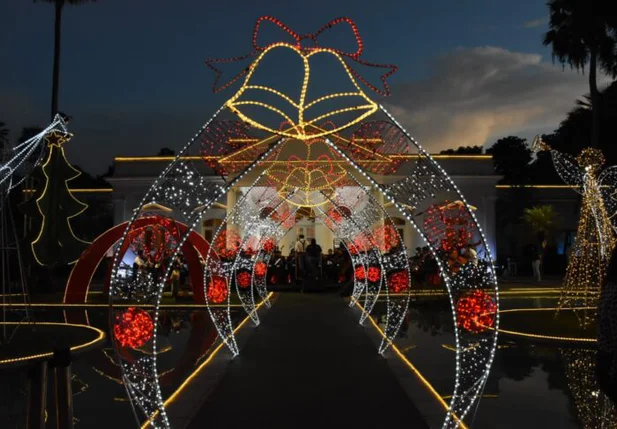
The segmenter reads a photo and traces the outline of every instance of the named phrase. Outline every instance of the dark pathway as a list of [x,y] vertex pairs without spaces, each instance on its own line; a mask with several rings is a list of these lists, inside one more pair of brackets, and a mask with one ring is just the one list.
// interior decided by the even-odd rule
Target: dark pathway
[[395,424],[416,428],[428,428],[416,409],[367,335],[357,323],[357,316],[338,295],[284,293],[279,296],[273,307],[265,316],[261,326],[252,334],[247,343],[193,420],[189,428],[385,428]]

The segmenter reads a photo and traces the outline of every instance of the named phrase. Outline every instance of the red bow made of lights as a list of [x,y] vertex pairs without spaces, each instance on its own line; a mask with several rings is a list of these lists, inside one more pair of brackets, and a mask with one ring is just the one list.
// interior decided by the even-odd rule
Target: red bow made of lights
[[[212,91],[216,93],[226,89],[248,73],[249,67],[245,68],[223,84],[218,85],[223,72],[213,64],[221,64],[238,62],[252,57],[278,42],[262,45],[258,42],[262,23],[272,22],[276,28],[284,30],[293,40],[291,44],[300,50],[307,53],[314,50],[327,49],[345,58],[363,66],[387,69],[380,77],[383,86],[383,90],[372,84],[362,76],[353,68],[347,64],[352,74],[369,88],[380,95],[389,96],[390,90],[386,79],[398,70],[397,65],[374,63],[360,59],[364,49],[364,45],[355,22],[347,17],[335,18],[323,26],[315,33],[300,34],[295,32],[281,21],[271,16],[262,16],[256,20],[253,32],[251,52],[245,55],[228,58],[213,58],[205,61],[207,67],[213,70],[216,74]],[[341,24],[347,24],[352,32],[356,42],[357,48],[354,53],[332,47],[320,46],[318,39],[323,32]],[[303,41],[311,41],[313,46],[302,46]]]

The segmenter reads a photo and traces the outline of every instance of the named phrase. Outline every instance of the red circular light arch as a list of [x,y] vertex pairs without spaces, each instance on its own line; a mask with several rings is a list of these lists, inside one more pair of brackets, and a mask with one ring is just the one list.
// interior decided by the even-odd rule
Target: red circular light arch
[[[108,252],[122,237],[129,223],[125,222],[111,228],[96,238],[82,254],[70,274],[65,291],[64,303],[85,303],[92,278],[100,263]],[[182,252],[188,266],[193,292],[194,301],[198,303],[205,303],[202,269],[199,256],[206,260],[211,245],[198,233],[191,231],[187,240],[182,246]],[[130,234],[137,234],[147,227],[160,224],[162,217],[155,215],[137,219],[133,224]],[[182,236],[188,231],[188,227],[183,223],[175,221],[177,235]],[[121,251],[121,255],[127,251],[131,239],[124,241]],[[111,271],[106,278],[104,290],[108,291]],[[214,257],[218,256],[213,252]]]

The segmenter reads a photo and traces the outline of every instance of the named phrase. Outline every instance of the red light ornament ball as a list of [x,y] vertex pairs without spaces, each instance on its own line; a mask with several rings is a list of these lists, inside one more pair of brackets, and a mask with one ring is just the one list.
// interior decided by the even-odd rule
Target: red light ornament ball
[[379,267],[374,266],[370,266],[368,270],[368,275],[367,277],[369,282],[374,283],[375,283],[379,282],[381,275],[381,271]]
[[262,247],[263,251],[267,253],[272,253],[275,249],[276,245],[273,239],[272,238],[268,238],[264,243]]
[[227,283],[225,278],[220,276],[214,276],[209,286],[207,291],[207,295],[208,301],[216,304],[220,304],[226,300],[228,296],[228,292]]
[[356,280],[360,281],[364,281],[366,277],[365,269],[363,265],[362,265],[355,268],[354,273]]
[[241,271],[236,274],[236,278],[238,286],[242,289],[247,289],[250,287],[251,283],[251,273],[247,271]]
[[480,290],[475,290],[464,295],[458,299],[456,306],[457,322],[457,326],[473,333],[480,333],[494,326],[496,316],[497,306],[494,299],[486,293]]
[[154,324],[150,316],[146,311],[133,307],[129,307],[126,311],[116,316],[116,320],[114,326],[114,337],[119,344],[123,347],[129,347],[133,349],[139,348],[145,344],[153,337],[154,329]]
[[267,266],[264,262],[260,261],[255,264],[254,271],[256,276],[259,277],[264,277],[266,274],[267,270]]
[[407,270],[399,271],[393,273],[388,276],[388,287],[391,293],[402,293],[408,291],[410,287],[410,281],[409,276]]

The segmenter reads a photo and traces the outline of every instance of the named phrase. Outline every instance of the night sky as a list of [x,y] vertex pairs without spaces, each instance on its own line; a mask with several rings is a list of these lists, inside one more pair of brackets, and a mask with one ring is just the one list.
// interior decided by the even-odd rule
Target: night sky
[[[383,101],[423,145],[432,151],[461,145],[490,144],[503,135],[516,134],[528,138],[539,132],[552,132],[577,98],[587,91],[586,76],[551,64],[550,50],[542,46],[542,35],[546,31],[548,11],[543,1],[534,0],[510,1],[478,0],[463,2],[456,0],[359,2],[355,1],[309,1],[300,7],[301,1],[144,1],[104,0],[65,9],[63,16],[60,110],[74,116],[70,128],[76,135],[67,148],[70,161],[96,175],[105,171],[116,155],[153,155],[166,146],[177,150],[232,92],[211,93],[213,74],[203,65],[206,58],[240,55],[248,52],[254,20],[261,15],[274,15],[300,33],[312,32],[332,18],[344,15],[356,20],[365,43],[365,59],[399,65],[399,71],[391,79],[393,97]],[[28,1],[0,0],[0,51],[3,57],[0,72],[0,118],[11,130],[11,138],[18,138],[22,126],[43,125],[49,122],[53,44],[53,5]]]

